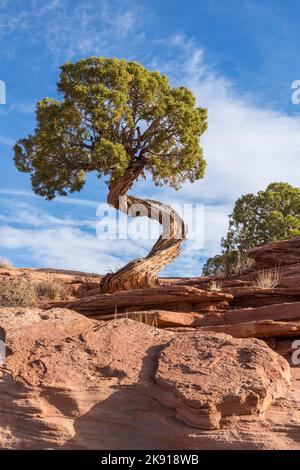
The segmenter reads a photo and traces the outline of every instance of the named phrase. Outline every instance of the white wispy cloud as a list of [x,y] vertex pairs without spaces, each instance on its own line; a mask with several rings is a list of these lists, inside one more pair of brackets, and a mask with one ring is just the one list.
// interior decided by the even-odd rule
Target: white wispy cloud
[[[151,245],[151,240],[143,239],[138,242],[129,238],[116,240],[110,239],[104,234],[97,236],[97,225],[101,219],[95,212],[95,217],[83,218],[73,218],[69,216],[64,217],[54,216],[43,209],[14,197],[14,198],[0,201],[2,209],[0,216],[0,241],[1,249],[11,253],[21,251],[25,260],[30,259],[31,264],[47,267],[54,267],[102,273],[119,268],[128,261],[138,256],[145,256]],[[126,233],[127,219],[125,215],[119,223],[121,233]],[[114,210],[104,221],[112,227],[115,222]],[[141,229],[147,235],[147,226],[145,222]]]
[[[64,204],[68,204],[70,205],[91,207],[96,209],[101,201],[99,201],[88,199],[81,198],[63,197],[56,197],[55,201]],[[0,194],[21,197],[40,199],[43,199],[37,195],[30,191],[14,189],[0,189]]]
[[[0,19],[0,38],[14,34],[23,34],[23,40],[30,41],[34,44],[43,44],[48,53],[55,62],[65,61],[77,56],[108,54],[116,46],[122,44],[129,34],[134,33],[136,38],[142,23],[142,17],[139,13],[141,9],[138,3],[134,4],[128,1],[90,0],[78,3],[66,0],[54,0],[50,1],[42,0],[38,2],[32,1],[26,2],[26,7],[21,0],[16,0],[15,9],[11,9],[9,3],[4,3],[2,9],[2,19]],[[9,55],[13,53],[14,45],[12,40]]]
[[9,146],[7,147],[12,147],[14,145],[15,141],[12,139],[8,137],[1,135],[0,136],[0,145]]
[[17,224],[23,227],[29,226],[36,228],[44,228],[49,226],[56,227],[62,226],[69,227],[83,227],[95,230],[97,223],[95,219],[83,219],[67,217],[60,217],[54,216],[39,208],[34,206],[17,200],[11,201],[0,201],[5,207],[5,213],[0,213],[0,221],[4,224]]
[[177,194],[167,189],[160,190],[160,198],[186,201],[203,202],[206,206],[205,234],[204,247],[199,253],[205,257],[217,253],[221,237],[227,231],[227,216],[231,211],[235,200],[243,194],[263,189],[272,181],[284,181],[299,187],[300,161],[300,118],[296,115],[292,116],[257,104],[253,95],[243,96],[229,79],[217,73],[214,67],[205,61],[205,52],[183,36],[179,35],[170,39],[170,46],[178,52],[175,59],[161,64],[157,61],[155,65],[172,77],[174,82],[191,88],[197,99],[198,104],[208,108],[208,129],[201,139],[207,162],[207,171],[204,179],[194,184],[186,184]]
[[17,111],[18,113],[25,114],[29,114],[33,113],[36,107],[36,103],[34,102],[17,102],[19,103],[14,103],[9,106],[9,111]]
[[94,236],[78,229],[69,227],[58,227],[46,229],[26,229],[3,225],[0,231],[0,242],[2,249],[8,250],[12,252],[16,250],[21,250],[26,252],[26,259],[30,259],[32,264],[36,264],[40,266],[47,267],[67,268],[77,270],[81,270],[89,272],[101,273],[121,267],[122,263],[122,259],[127,259],[133,258],[139,253],[144,254],[142,248],[138,249],[132,244],[120,241],[120,249],[123,255],[123,258],[115,251],[115,241],[103,243]]
[[42,16],[46,14],[48,14],[54,10],[55,10],[63,5],[64,1],[65,0],[52,0],[43,4],[37,12],[37,16]]

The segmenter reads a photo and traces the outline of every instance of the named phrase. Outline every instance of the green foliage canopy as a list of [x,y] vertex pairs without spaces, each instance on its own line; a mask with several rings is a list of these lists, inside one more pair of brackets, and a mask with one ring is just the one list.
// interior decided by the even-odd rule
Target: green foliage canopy
[[256,195],[252,194],[246,194],[237,200],[232,213],[229,217],[229,228],[226,238],[222,238],[221,245],[223,249],[221,254],[209,259],[205,265],[203,271],[203,275],[213,275],[223,273],[231,275],[234,271],[239,259],[244,258],[248,249],[266,244],[273,241],[289,239],[300,235],[300,188],[292,186],[286,183],[271,183],[264,191],[260,191]]
[[100,178],[106,175],[108,182],[117,180],[124,174],[130,163],[138,159],[145,162],[145,170],[151,171],[155,185],[168,184],[177,189],[187,180],[192,182],[203,177],[205,169],[205,162],[202,149],[199,144],[199,138],[206,128],[207,113],[205,109],[196,106],[194,95],[185,87],[171,88],[167,78],[156,71],[149,71],[137,63],[113,58],[101,58],[93,57],[73,63],[67,62],[61,68],[58,90],[64,97],[61,101],[48,98],[38,102],[36,112],[37,123],[34,134],[18,141],[14,148],[16,166],[21,171],[30,173],[33,190],[38,194],[51,199],[57,194],[62,195],[82,189],[88,172],[95,171]]

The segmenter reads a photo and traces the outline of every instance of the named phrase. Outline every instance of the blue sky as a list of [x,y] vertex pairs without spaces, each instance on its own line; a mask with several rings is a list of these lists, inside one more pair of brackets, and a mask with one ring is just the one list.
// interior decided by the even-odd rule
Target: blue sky
[[136,60],[148,67],[166,73],[174,85],[185,85],[192,89],[200,105],[209,107],[209,128],[202,141],[208,165],[205,179],[194,184],[187,184],[178,192],[165,188],[154,188],[151,182],[137,182],[132,192],[173,203],[191,203],[204,204],[204,241],[187,241],[184,253],[163,272],[167,275],[198,275],[205,258],[218,251],[220,238],[226,232],[227,218],[235,201],[241,194],[262,189],[272,181],[286,181],[299,186],[300,160],[300,107],[291,103],[291,82],[300,79],[298,48],[300,37],[300,6],[298,0],[183,0],[130,0],[0,0],[0,79],[6,82],[8,102],[0,107],[0,255],[10,258],[16,266],[47,266],[101,272],[117,268],[134,257],[146,254],[154,240],[98,240],[96,234],[96,205],[105,201],[107,187],[91,175],[83,191],[79,194],[49,202],[32,195],[29,176],[19,173],[12,164],[12,145],[17,139],[27,136],[34,128],[34,109],[36,101],[46,96],[55,97],[59,66],[64,62],[94,55],[123,57]]

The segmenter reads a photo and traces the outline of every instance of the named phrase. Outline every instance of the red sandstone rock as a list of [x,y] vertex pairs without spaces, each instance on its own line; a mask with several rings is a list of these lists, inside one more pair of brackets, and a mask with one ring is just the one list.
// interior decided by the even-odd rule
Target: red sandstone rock
[[283,266],[280,271],[281,273],[281,278],[278,287],[297,288],[299,288],[300,284],[300,264],[293,264],[295,265],[291,265]]
[[293,302],[295,303],[290,303],[266,306],[255,308],[236,309],[225,312],[218,312],[200,316],[198,316],[193,326],[205,326],[228,325],[233,325],[247,322],[265,320],[283,321],[290,320],[300,320],[300,302]]
[[101,320],[107,321],[115,319],[128,318],[154,326],[161,328],[201,328],[204,330],[218,331],[227,333],[235,337],[254,337],[258,338],[273,337],[277,337],[300,336],[300,303],[294,303],[290,304],[283,304],[257,308],[241,309],[205,314],[181,312],[173,312],[161,310],[130,312],[122,314],[100,316]]
[[[223,334],[192,332],[179,337],[176,333],[157,329],[139,322],[124,319],[108,322],[95,321],[69,310],[12,309],[0,309],[0,325],[5,332],[9,355],[0,370],[0,447],[19,449],[209,449],[276,449],[299,448],[299,436],[291,431],[300,421],[299,393],[288,390],[289,368],[285,361],[260,341],[235,339]],[[222,428],[208,431],[202,427],[218,428],[221,423]],[[279,396],[284,396],[284,403],[280,404]],[[290,423],[292,410],[294,423]]]
[[290,373],[284,360],[275,354],[268,354],[270,350],[264,343],[257,340],[242,340],[234,339],[227,335],[208,333],[190,332],[174,339],[161,353],[155,377],[156,381],[166,390],[166,396],[162,395],[165,404],[176,409],[178,418],[195,427],[211,429],[219,427],[222,419],[228,416],[234,416],[263,413],[274,399],[283,395],[287,389]]
[[[59,280],[66,286],[66,298],[70,300],[74,298],[77,298],[89,295],[96,287],[98,291],[101,277],[100,275],[73,271],[54,269],[30,269],[10,268],[0,269],[0,283],[13,281],[22,276],[26,275],[26,277],[34,283],[38,283],[44,281]],[[44,300],[41,300],[41,304],[43,304]]]
[[199,328],[202,331],[212,331],[220,333],[225,333],[236,338],[274,338],[274,337],[278,338],[282,337],[285,338],[289,337],[300,338],[300,321],[296,322],[284,322],[268,320],[263,320],[259,321],[256,321],[241,323],[230,325],[208,326]]
[[[216,279],[221,285],[221,292],[209,291],[212,278],[192,278],[162,279],[160,288],[103,295],[99,293],[100,276],[59,270],[0,269],[0,280],[7,282],[26,273],[35,283],[50,277],[59,278],[66,284],[69,301],[40,305],[44,308],[0,308],[0,339],[6,339],[8,356],[0,371],[0,448],[149,449],[300,449],[300,369],[293,369],[292,389],[288,391],[289,371],[287,363],[263,342],[249,338],[257,337],[265,339],[269,346],[291,362],[294,340],[300,338],[300,238],[268,245],[251,251],[250,256],[256,261],[252,271],[231,279]],[[254,288],[257,270],[279,267],[281,278],[275,289]],[[169,329],[159,330],[152,325]],[[69,307],[48,309],[52,306]]]
[[206,312],[218,310],[223,310],[228,308],[228,301],[232,299],[232,295],[228,293],[210,292],[193,287],[187,286],[166,285],[156,288],[143,289],[128,291],[123,291],[112,294],[100,294],[89,297],[85,297],[72,302],[52,302],[48,304],[51,307],[66,307],[95,318],[101,318],[102,315],[108,314],[112,314],[150,310],[160,309],[183,312],[190,311],[197,311]]
[[104,315],[99,318],[106,321],[109,320],[127,318],[131,319],[161,328],[174,327],[188,327],[192,326],[197,322],[198,318],[202,318],[202,316],[196,313],[164,311],[165,310],[149,310],[151,311],[146,311],[130,312],[122,314],[108,315]]
[[230,306],[237,308],[266,306],[269,305],[286,303],[299,302],[300,300],[300,283],[298,286],[285,288],[278,287],[274,288],[260,288],[252,286],[253,287],[237,287],[223,288],[221,292],[229,293],[234,297],[230,302]]
[[267,245],[249,250],[247,254],[250,258],[254,259],[255,263],[254,268],[259,268],[259,269],[272,267],[277,266],[289,265],[298,264],[300,261],[300,237],[296,237],[296,238],[289,240],[280,241],[272,243],[267,244]]
[[[299,346],[300,334],[297,339],[293,338],[287,339],[280,339],[280,338],[275,340],[274,344],[270,345],[273,350],[285,358],[289,363],[291,367],[296,368],[300,375],[299,360],[300,356],[299,351]],[[293,356],[294,352],[296,355],[296,362]]]

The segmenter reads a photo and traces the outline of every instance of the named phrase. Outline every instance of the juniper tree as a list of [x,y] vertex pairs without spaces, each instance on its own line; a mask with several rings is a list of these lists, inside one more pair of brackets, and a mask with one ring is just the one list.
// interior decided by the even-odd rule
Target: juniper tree
[[179,255],[181,241],[186,238],[186,228],[182,220],[171,207],[157,201],[145,200],[126,194],[139,177],[152,178],[155,185],[168,185],[178,190],[185,181],[195,182],[204,176],[205,162],[199,140],[206,127],[207,110],[197,106],[193,94],[186,87],[171,87],[167,77],[156,71],[150,71],[135,62],[109,58],[92,57],[75,63],[67,62],[61,68],[58,91],[61,95],[61,100],[46,98],[38,102],[36,112],[36,127],[33,134],[17,142],[14,148],[16,165],[19,170],[30,174],[33,192],[50,200],[57,195],[63,196],[83,189],[88,172],[95,172],[99,178],[105,177],[108,185],[108,203],[127,214],[136,203],[146,208],[147,216],[162,222],[166,214],[171,220],[170,237],[165,237],[166,228],[147,257],[133,261],[117,272],[103,277],[102,286],[103,292],[111,292],[139,287],[149,287],[157,284],[157,272]]
[[221,244],[223,249],[222,253],[211,258],[207,261],[203,269],[203,275],[215,275],[221,274],[230,275],[235,273],[236,266],[240,264],[240,260],[245,259],[247,250],[273,241],[289,239],[300,235],[300,188],[294,187],[287,183],[280,183],[271,183],[266,189],[255,194],[248,194],[244,195],[237,200],[232,213],[229,217],[229,228],[226,237],[222,239]]

